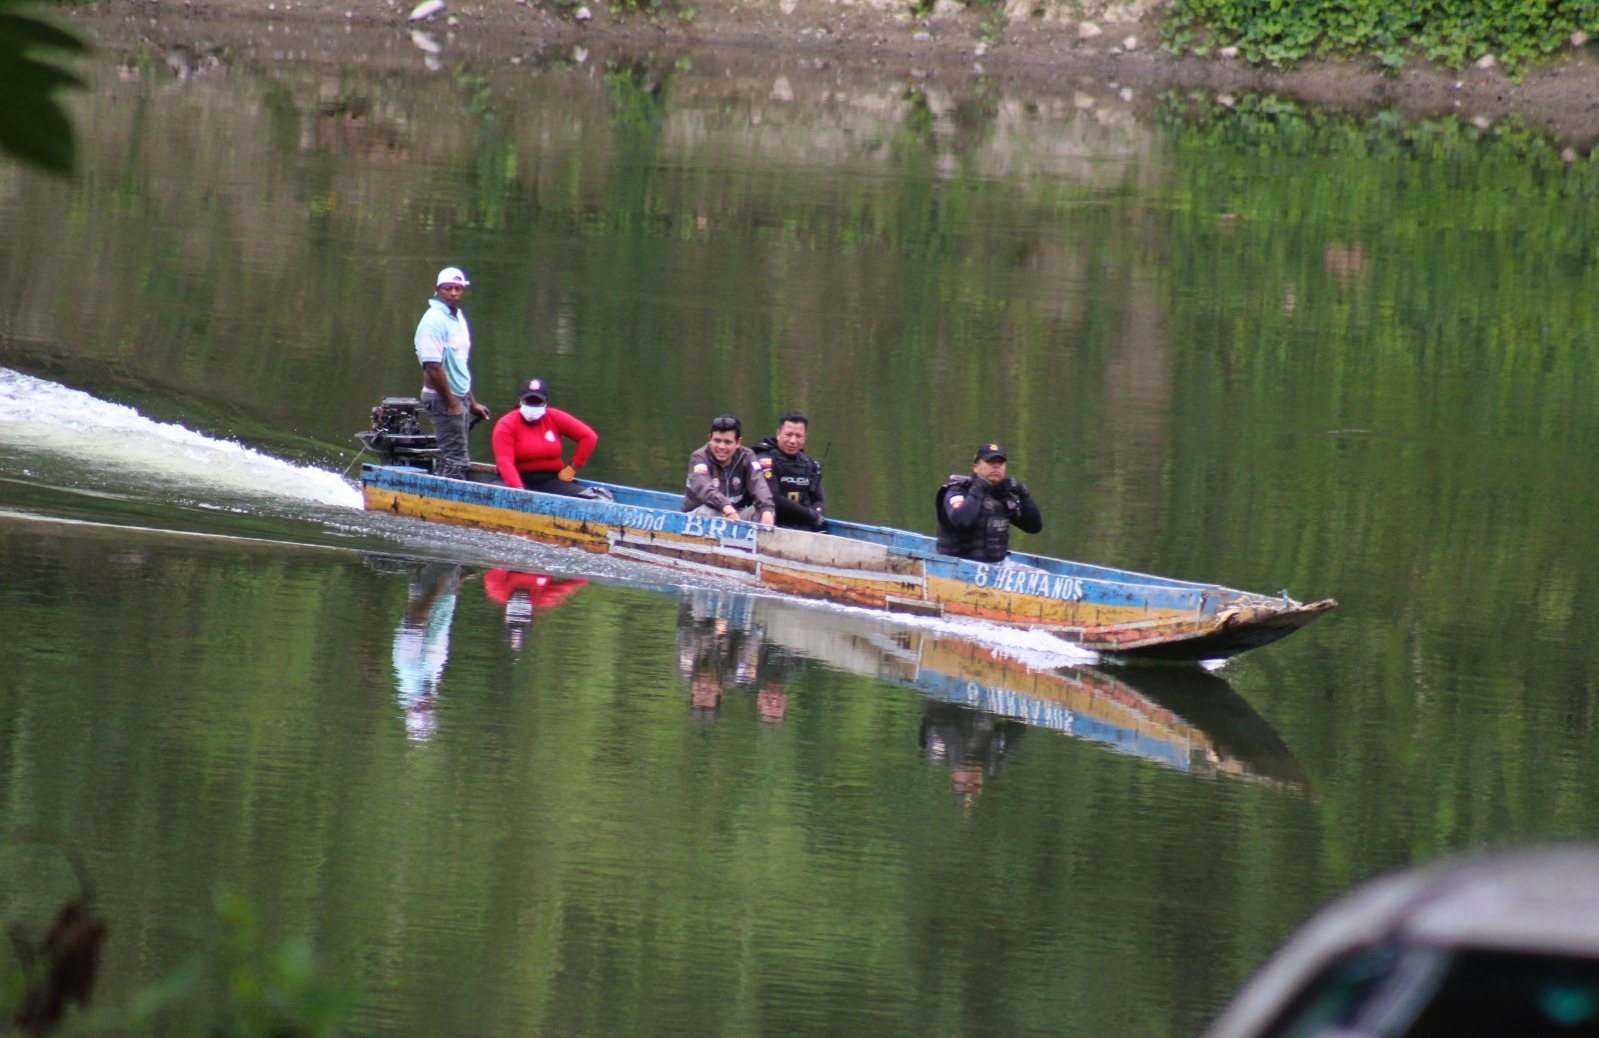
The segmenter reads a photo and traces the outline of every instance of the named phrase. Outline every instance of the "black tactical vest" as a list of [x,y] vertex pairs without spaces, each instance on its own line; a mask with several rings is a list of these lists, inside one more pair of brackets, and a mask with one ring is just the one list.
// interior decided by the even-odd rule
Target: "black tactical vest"
[[816,488],[821,482],[821,464],[802,451],[791,457],[783,453],[773,440],[769,439],[755,446],[758,459],[769,459],[773,493],[808,508],[816,508]]
[[957,530],[947,522],[944,506],[945,497],[955,492],[968,493],[978,481],[975,476],[952,475],[934,497],[938,528],[937,549],[939,553],[991,563],[1003,561],[1008,555],[1010,518],[1001,493],[990,487],[985,497],[978,522],[965,531]]

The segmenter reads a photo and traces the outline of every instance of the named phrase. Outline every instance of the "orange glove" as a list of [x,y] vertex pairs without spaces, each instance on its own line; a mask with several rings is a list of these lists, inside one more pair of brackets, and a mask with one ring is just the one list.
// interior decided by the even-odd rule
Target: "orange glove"
[[576,471],[572,466],[568,465],[562,468],[558,474],[558,478],[562,481],[567,482],[571,482],[575,480],[576,476]]

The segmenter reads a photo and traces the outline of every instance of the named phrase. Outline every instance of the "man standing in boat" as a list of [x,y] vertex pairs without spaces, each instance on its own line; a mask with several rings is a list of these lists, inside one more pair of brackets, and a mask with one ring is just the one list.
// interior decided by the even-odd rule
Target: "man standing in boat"
[[936,499],[938,529],[937,548],[940,553],[990,563],[1004,562],[1008,555],[1009,527],[1013,524],[1026,533],[1039,533],[1043,527],[1041,513],[1025,485],[1007,475],[1007,456],[997,443],[986,443],[976,451],[971,476],[952,475],[939,489]]
[[467,478],[469,462],[468,433],[474,417],[485,420],[491,416],[488,408],[475,400],[468,363],[471,346],[470,330],[461,304],[470,282],[459,268],[449,266],[438,273],[435,293],[416,329],[414,344],[425,382],[420,397],[433,426],[439,452],[433,473],[452,478]]
[[757,521],[766,526],[774,525],[775,504],[769,484],[752,451],[741,444],[741,421],[732,415],[724,414],[713,420],[708,444],[691,454],[682,511],[693,514]]
[[776,521],[781,526],[816,531],[824,529],[825,496],[822,486],[822,465],[804,451],[808,430],[808,417],[802,413],[793,410],[780,417],[777,432],[752,448],[774,492]]

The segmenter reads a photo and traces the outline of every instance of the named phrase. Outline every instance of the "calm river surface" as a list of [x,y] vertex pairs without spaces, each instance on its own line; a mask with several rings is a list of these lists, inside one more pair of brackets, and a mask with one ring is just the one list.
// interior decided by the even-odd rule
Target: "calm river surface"
[[[799,69],[780,75],[697,61],[568,54],[494,65],[417,48],[402,33],[382,63],[265,46],[218,55],[109,41],[79,106],[84,172],[66,183],[0,167],[0,608],[5,622],[0,728],[0,915],[33,919],[72,890],[69,853],[92,881],[109,929],[100,1002],[124,1006],[214,939],[218,891],[256,906],[263,941],[306,940],[324,977],[357,991],[346,1029],[357,1035],[1192,1035],[1304,915],[1366,875],[1447,851],[1599,832],[1599,644],[1592,617],[1599,426],[1599,172],[1523,132],[1129,96],[1112,83],[1067,85],[1055,96]],[[1301,633],[1214,671],[1094,667],[1037,638],[960,625],[887,626],[859,613],[752,598],[550,549],[364,514],[344,472],[373,403],[419,389],[410,338],[438,267],[466,268],[480,396],[500,413],[534,374],[602,433],[594,477],[671,488],[714,414],[731,409],[758,438],[784,409],[808,410],[835,515],[928,530],[932,490],[985,439],[1000,439],[1046,514],[1032,550],[1309,599],[1335,595],[1343,608]]]

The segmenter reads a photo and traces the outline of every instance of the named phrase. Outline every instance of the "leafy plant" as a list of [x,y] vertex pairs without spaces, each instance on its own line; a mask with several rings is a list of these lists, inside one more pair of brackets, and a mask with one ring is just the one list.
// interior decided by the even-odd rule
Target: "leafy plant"
[[0,148],[19,160],[57,174],[67,175],[74,169],[76,153],[75,135],[58,93],[65,87],[80,87],[83,81],[61,64],[63,56],[86,53],[88,46],[76,36],[31,14],[20,13],[21,0],[0,0],[0,100]]
[[323,980],[307,943],[295,938],[268,947],[260,938],[254,907],[234,896],[219,896],[215,905],[221,924],[220,936],[175,972],[137,994],[126,1007],[89,1006],[101,947],[108,933],[86,884],[83,892],[63,905],[46,929],[36,934],[14,921],[9,926],[16,968],[0,975],[0,989],[16,1035],[48,1036],[69,1022],[69,1009],[77,1008],[92,1029],[158,1025],[161,1033],[219,1038],[332,1038],[349,1005],[348,992]]
[[1584,0],[1425,0],[1405,5],[1383,0],[1275,0],[1269,4],[1253,0],[1174,0],[1162,30],[1169,50],[1192,53],[1205,37],[1213,45],[1234,44],[1248,60],[1286,66],[1310,56],[1337,54],[1373,55],[1386,69],[1400,68],[1408,51],[1452,67],[1461,67],[1489,54],[1514,74],[1531,62],[1568,45],[1573,33],[1599,31],[1599,4]]
[[220,1038],[332,1038],[350,1005],[350,992],[323,979],[308,944],[298,937],[270,944],[261,937],[254,906],[240,897],[222,894],[214,902],[221,927],[219,937],[163,981],[141,992],[123,1014],[128,1024],[158,1024],[162,1033]]

